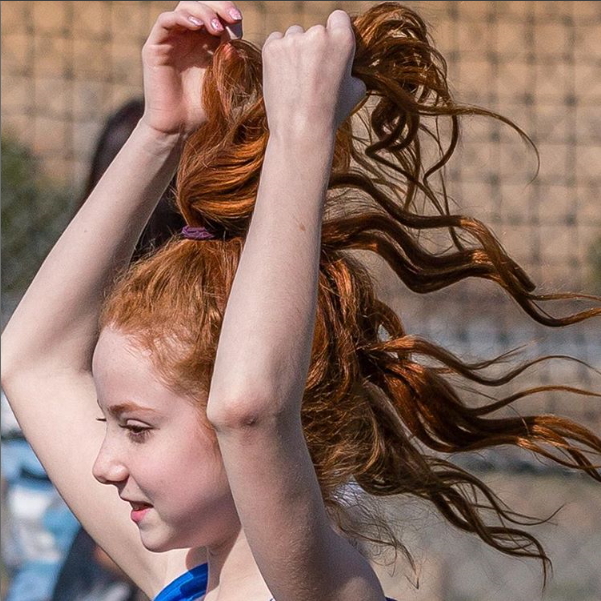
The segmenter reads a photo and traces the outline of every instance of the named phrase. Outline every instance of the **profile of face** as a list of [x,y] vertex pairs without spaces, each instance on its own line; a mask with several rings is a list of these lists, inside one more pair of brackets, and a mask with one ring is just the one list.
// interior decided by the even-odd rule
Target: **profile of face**
[[229,533],[234,535],[239,523],[216,439],[201,420],[199,409],[190,398],[175,392],[159,379],[149,351],[142,348],[135,340],[112,328],[105,328],[100,335],[93,358],[93,373],[100,409],[106,422],[106,434],[93,468],[94,477],[102,483],[115,486],[123,502],[131,504],[131,518],[138,526],[142,542],[147,549],[154,551],[203,546],[216,543]]

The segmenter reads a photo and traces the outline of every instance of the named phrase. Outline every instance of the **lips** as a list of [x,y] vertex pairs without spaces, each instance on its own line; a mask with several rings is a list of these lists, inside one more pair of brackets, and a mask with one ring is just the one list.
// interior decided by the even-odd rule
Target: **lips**
[[152,506],[146,503],[136,502],[130,502],[132,509],[130,516],[133,522],[139,525],[143,521],[145,517],[148,513]]
[[129,503],[134,511],[138,511],[146,509],[152,507],[152,505],[148,503],[139,501],[132,500],[124,497],[120,498],[125,502]]
[[140,524],[143,520],[147,514],[149,510],[153,507],[151,504],[145,502],[132,500],[125,497],[119,497],[124,501],[130,504],[131,508],[131,512],[130,516],[133,522]]

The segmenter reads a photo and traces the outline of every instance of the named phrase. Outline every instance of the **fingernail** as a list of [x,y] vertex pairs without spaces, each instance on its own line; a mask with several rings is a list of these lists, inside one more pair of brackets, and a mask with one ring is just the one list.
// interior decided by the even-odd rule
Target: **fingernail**
[[229,13],[233,19],[240,20],[242,19],[242,14],[236,9],[231,9],[229,12]]
[[202,21],[199,19],[193,16],[189,16],[189,21],[193,23],[195,25],[200,26],[202,25]]
[[216,19],[212,19],[211,23],[214,29],[219,30],[223,30],[223,26],[219,20],[220,19],[214,18]]

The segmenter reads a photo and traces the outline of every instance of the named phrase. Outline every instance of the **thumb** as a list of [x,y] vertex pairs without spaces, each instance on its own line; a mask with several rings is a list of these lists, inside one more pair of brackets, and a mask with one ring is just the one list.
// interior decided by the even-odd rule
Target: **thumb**
[[347,61],[346,75],[350,78],[352,69],[356,47],[356,39],[350,16],[344,10],[338,9],[330,14],[327,20],[326,25],[328,32],[343,32],[352,39],[352,51],[351,51]]
[[339,29],[352,29],[351,20],[349,15],[343,10],[337,9],[332,12],[327,19],[326,23],[326,27],[328,30]]

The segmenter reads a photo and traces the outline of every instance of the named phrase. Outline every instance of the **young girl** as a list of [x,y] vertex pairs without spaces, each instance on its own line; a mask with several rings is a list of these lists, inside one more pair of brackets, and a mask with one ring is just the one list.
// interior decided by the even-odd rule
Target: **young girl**
[[[486,227],[475,220],[452,215],[429,181],[451,156],[458,136],[458,116],[465,113],[496,115],[454,104],[448,92],[443,65],[417,15],[397,3],[382,3],[352,21],[344,11],[333,11],[324,26],[273,32],[261,52],[238,38],[241,16],[232,2],[183,2],[159,17],[143,49],[146,110],[138,126],[45,262],[4,333],[3,385],[24,430],[58,488],[91,535],[148,595],[158,600],[252,601],[384,601],[381,586],[355,541],[363,535],[402,548],[392,529],[379,522],[376,536],[346,514],[347,487],[380,496],[409,493],[431,501],[448,521],[508,554],[547,559],[536,538],[507,524],[518,520],[481,481],[440,456],[502,444],[516,444],[601,479],[587,453],[601,451],[601,440],[582,426],[554,416],[486,417],[520,396],[472,406],[460,398],[445,376],[458,375],[493,386],[512,377],[489,378],[478,372],[493,362],[467,365],[435,345],[405,334],[397,316],[375,296],[370,275],[347,250],[360,248],[381,254],[410,288],[424,293],[472,276],[498,282],[535,319],[551,325],[567,324],[600,314],[598,307],[564,318],[549,318],[527,276],[506,254]],[[120,275],[153,209],[179,162],[177,201],[187,223],[182,235]],[[440,256],[422,246],[420,232],[426,228],[448,236],[455,246]],[[349,115],[361,109],[369,110],[368,139],[354,134]],[[442,145],[437,118],[449,117],[452,132],[448,148]],[[431,139],[441,155],[425,166],[422,149]],[[501,524],[488,524],[481,515],[492,507]],[[423,215],[416,212],[417,201],[429,203]]]

